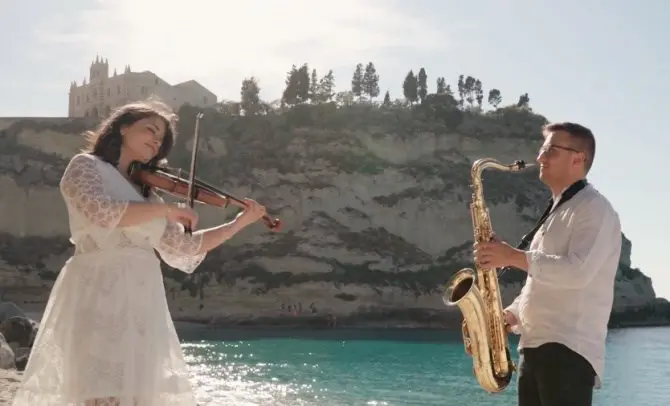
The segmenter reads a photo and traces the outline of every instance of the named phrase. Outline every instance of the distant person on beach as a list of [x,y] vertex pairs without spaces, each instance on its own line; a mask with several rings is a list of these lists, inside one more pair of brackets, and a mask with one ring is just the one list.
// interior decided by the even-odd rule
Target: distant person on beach
[[557,405],[592,406],[593,389],[601,387],[601,380],[604,374],[605,346],[608,322],[613,303],[615,277],[619,261],[622,241],[619,216],[607,199],[585,180],[593,163],[595,154],[595,138],[590,130],[576,123],[554,123],[544,127],[544,143],[536,159],[540,166],[540,178],[552,192],[553,198],[535,229],[525,237],[517,249],[499,241],[475,245],[475,260],[484,266],[493,267],[511,266],[527,272],[527,279],[519,295],[505,311],[505,321],[513,332],[520,335],[519,352],[518,405],[523,406],[552,406]]
[[182,351],[168,308],[159,260],[154,251],[169,265],[191,274],[210,251],[265,215],[265,208],[247,198],[248,207],[232,221],[213,228],[185,233],[185,225],[196,226],[198,215],[188,207],[165,203],[153,190],[140,188],[127,177],[129,165],[134,161],[155,164],[163,162],[172,148],[175,135],[175,119],[168,107],[157,103],[134,103],[123,106],[102,122],[97,131],[90,133],[88,150],[72,157],[59,184],[68,211],[74,254],[65,264],[53,286],[24,375],[22,385],[14,400],[14,406],[57,405],[116,406],[196,406],[195,397],[190,384]]

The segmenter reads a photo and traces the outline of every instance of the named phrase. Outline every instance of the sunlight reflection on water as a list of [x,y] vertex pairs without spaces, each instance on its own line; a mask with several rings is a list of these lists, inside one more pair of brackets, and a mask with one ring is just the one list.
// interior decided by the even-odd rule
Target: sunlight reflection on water
[[[205,405],[220,405],[224,404],[239,405],[314,405],[319,399],[311,385],[282,382],[281,377],[290,377],[290,371],[281,372],[293,368],[289,363],[254,362],[255,354],[249,351],[250,343],[196,343],[183,346],[198,401]],[[315,363],[311,368],[319,368]]]
[[[516,404],[516,381],[503,393],[490,395],[481,390],[473,378],[471,359],[464,354],[460,337],[450,337],[442,333],[406,333],[418,338],[414,340],[365,338],[361,339],[343,338],[323,339],[269,338],[222,341],[192,341],[183,343],[192,383],[201,406],[241,405],[316,406],[354,405],[375,406],[404,405],[408,404],[429,406],[444,405],[510,406]],[[594,405],[601,406],[655,406],[670,401],[670,387],[666,383],[670,375],[666,366],[670,363],[670,328],[620,330],[610,332],[608,340],[605,387],[594,394]],[[515,339],[511,344],[516,348]]]

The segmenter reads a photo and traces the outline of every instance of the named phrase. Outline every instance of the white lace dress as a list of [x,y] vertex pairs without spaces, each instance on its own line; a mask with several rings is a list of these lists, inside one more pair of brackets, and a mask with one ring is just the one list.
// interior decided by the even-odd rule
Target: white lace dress
[[53,286],[25,372],[23,383],[14,400],[14,406],[86,405],[143,406],[192,406],[196,404],[189,381],[181,347],[168,309],[159,260],[154,250],[171,266],[190,274],[202,262],[205,254],[198,254],[202,241],[201,236],[184,234],[182,225],[160,219],[131,227],[116,227],[130,201],[143,201],[141,194],[111,165],[89,154],[78,154],[71,160],[61,180],[61,188],[69,213],[71,240],[76,246],[74,255],[67,261]]

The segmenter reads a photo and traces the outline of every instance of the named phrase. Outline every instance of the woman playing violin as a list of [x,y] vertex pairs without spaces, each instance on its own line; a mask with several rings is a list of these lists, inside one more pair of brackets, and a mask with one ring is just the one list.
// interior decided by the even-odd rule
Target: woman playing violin
[[142,188],[127,177],[129,166],[133,160],[156,165],[165,160],[173,146],[175,134],[174,114],[165,106],[143,103],[134,103],[123,106],[106,119],[90,136],[88,150],[72,157],[61,179],[60,188],[67,207],[72,241],[75,246],[74,254],[66,263],[53,286],[24,375],[23,383],[14,400],[14,405],[155,406],[196,405],[179,341],[168,309],[158,255],[169,265],[191,274],[210,251],[265,215],[265,208],[252,200],[245,198],[246,207],[233,221],[213,228],[185,233],[184,225],[195,227],[199,216],[190,208],[166,203],[150,188]]

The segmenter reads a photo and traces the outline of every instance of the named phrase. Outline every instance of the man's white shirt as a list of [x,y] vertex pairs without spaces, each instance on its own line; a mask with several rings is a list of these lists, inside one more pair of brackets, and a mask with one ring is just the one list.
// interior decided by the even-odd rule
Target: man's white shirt
[[615,279],[620,257],[622,239],[619,216],[608,200],[588,183],[583,189],[553,212],[536,233],[526,254],[529,266],[526,282],[519,295],[508,308],[521,323],[512,331],[520,335],[519,349],[536,347],[549,342],[561,343],[584,357],[593,367],[596,373],[596,388],[600,388],[604,367],[607,326],[613,303]]

